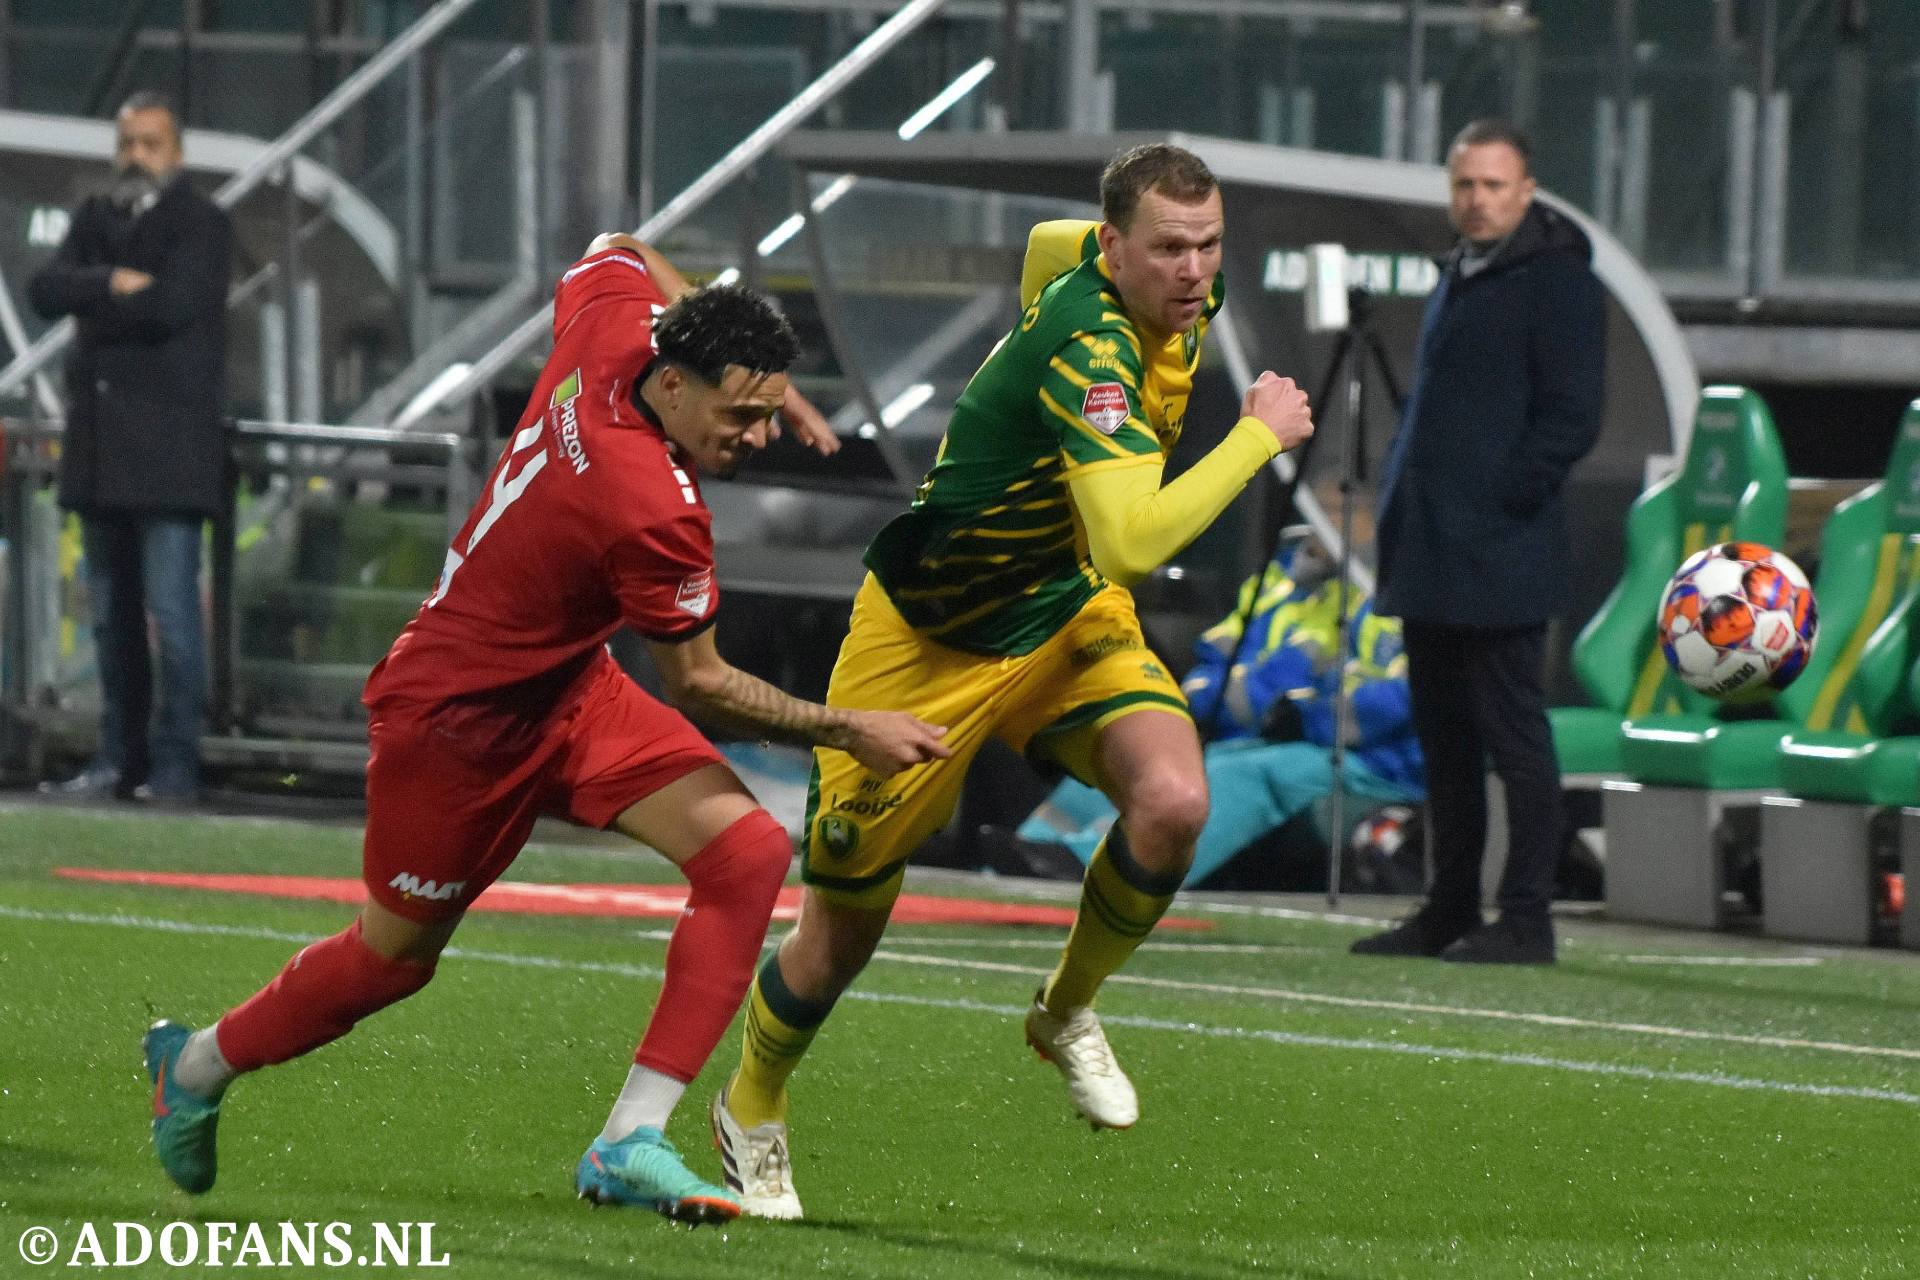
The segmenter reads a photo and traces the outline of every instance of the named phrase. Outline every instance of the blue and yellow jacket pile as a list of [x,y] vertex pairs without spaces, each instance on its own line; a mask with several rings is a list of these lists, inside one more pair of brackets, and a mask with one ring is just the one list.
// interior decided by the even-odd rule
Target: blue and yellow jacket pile
[[1283,554],[1241,585],[1234,612],[1203,634],[1196,644],[1196,663],[1183,684],[1197,722],[1208,740],[1222,741],[1261,735],[1280,723],[1297,727],[1297,735],[1319,746],[1332,747],[1335,729],[1334,680],[1344,680],[1350,704],[1349,752],[1382,779],[1417,788],[1424,788],[1423,762],[1413,729],[1400,622],[1374,613],[1371,600],[1351,586],[1349,645],[1342,664],[1332,659],[1338,647],[1338,579],[1307,588],[1293,582]]

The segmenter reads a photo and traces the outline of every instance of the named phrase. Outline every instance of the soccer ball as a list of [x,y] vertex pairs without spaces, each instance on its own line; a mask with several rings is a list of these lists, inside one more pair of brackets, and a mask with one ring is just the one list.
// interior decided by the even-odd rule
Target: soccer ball
[[1803,571],[1789,557],[1755,542],[1725,542],[1692,555],[1673,576],[1662,599],[1659,614],[1660,639],[1666,659],[1684,684],[1701,693],[1729,703],[1752,703],[1769,698],[1790,684],[1803,670],[1816,642],[1816,611],[1813,591]]
[[1346,881],[1362,892],[1405,894],[1421,892],[1425,882],[1425,846],[1416,811],[1408,806],[1388,805],[1369,814],[1356,823],[1349,836],[1349,856],[1343,863]]
[[1406,839],[1408,825],[1413,817],[1413,810],[1404,806],[1387,805],[1361,819],[1353,828],[1349,843],[1355,855],[1373,854],[1381,858],[1391,858],[1399,852]]

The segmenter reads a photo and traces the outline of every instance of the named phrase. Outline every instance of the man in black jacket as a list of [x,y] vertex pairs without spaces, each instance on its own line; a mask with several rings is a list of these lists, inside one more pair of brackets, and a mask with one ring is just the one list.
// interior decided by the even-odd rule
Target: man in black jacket
[[[1536,202],[1525,136],[1499,121],[1468,124],[1450,148],[1451,217],[1461,237],[1429,302],[1418,341],[1414,385],[1384,469],[1378,528],[1378,612],[1403,618],[1414,719],[1426,761],[1433,877],[1425,904],[1400,926],[1354,943],[1356,953],[1436,956],[1470,962],[1551,963],[1556,953],[1549,908],[1562,834],[1560,771],[1546,714],[1543,676],[1546,623],[1558,608],[1571,557],[1562,487],[1571,468],[1596,442],[1601,418],[1605,355],[1605,296],[1591,269],[1591,242],[1570,220]],[[1510,845],[1494,924],[1484,924],[1479,909],[1487,817],[1485,790],[1488,757],[1506,788]]]
[[[184,180],[179,120],[164,98],[146,92],[129,98],[118,114],[114,180],[108,192],[83,202],[56,257],[29,282],[32,304],[46,317],[75,316],[79,333],[67,365],[68,413],[59,490],[60,505],[80,515],[102,697],[99,753],[82,773],[54,789],[70,795],[138,794],[162,803],[191,803],[199,785],[199,740],[204,716],[206,668],[199,585],[203,521],[225,502],[227,467],[222,417],[226,350],[225,315],[233,234],[228,216]],[[148,736],[155,701],[147,625],[150,610],[159,639],[158,715]]]

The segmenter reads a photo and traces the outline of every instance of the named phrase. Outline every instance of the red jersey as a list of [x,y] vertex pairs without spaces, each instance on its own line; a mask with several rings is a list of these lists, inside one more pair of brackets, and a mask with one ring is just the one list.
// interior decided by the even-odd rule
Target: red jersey
[[571,688],[622,623],[653,640],[681,640],[712,624],[717,606],[710,518],[690,464],[681,462],[660,426],[634,405],[633,389],[655,357],[651,325],[668,301],[637,255],[615,248],[584,258],[563,274],[555,292],[554,347],[517,429],[449,550],[439,583],[367,681],[363,700],[373,709],[473,699],[523,717],[541,718],[570,702]]

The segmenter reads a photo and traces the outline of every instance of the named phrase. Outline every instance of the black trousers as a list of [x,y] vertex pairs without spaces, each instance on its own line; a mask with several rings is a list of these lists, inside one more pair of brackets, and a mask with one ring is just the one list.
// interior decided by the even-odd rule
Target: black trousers
[[1413,717],[1425,760],[1430,844],[1434,867],[1428,902],[1444,912],[1478,910],[1487,832],[1486,776],[1489,760],[1505,787],[1508,821],[1508,855],[1497,898],[1503,918],[1530,923],[1547,920],[1563,835],[1561,777],[1545,707],[1544,680],[1545,627],[1483,630],[1407,622],[1404,626]]

